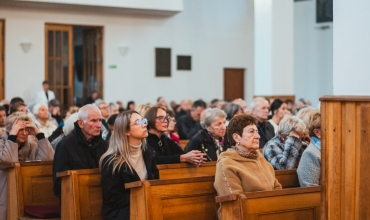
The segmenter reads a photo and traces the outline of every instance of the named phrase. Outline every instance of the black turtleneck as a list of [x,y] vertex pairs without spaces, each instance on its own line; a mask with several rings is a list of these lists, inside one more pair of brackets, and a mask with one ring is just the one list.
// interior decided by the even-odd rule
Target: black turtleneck
[[157,157],[157,164],[165,164],[180,163],[180,155],[184,154],[184,151],[172,140],[165,135],[163,133],[160,138],[157,135],[149,133],[148,137],[147,138],[147,143],[148,147],[150,147],[154,150]]

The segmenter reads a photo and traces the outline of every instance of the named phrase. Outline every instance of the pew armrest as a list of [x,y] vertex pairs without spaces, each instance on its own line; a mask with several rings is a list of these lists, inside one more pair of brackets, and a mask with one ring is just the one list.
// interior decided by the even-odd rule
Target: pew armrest
[[93,169],[89,169],[73,170],[68,170],[60,172],[57,172],[56,176],[59,178],[59,177],[70,176],[72,173],[73,172],[77,171],[78,173],[78,175],[85,175],[96,174],[100,174],[100,170],[97,168]]
[[125,184],[125,188],[128,189],[140,187],[143,185],[142,181],[134,181],[136,182],[127,183]]

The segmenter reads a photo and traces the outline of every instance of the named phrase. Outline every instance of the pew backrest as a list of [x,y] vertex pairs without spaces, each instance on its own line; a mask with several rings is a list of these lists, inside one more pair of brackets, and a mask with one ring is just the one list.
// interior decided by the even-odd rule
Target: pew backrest
[[169,179],[186,178],[190,178],[204,176],[215,176],[216,166],[216,162],[208,162],[203,165],[199,167],[193,164],[188,163],[168,164],[157,165],[157,167],[159,171],[159,176],[161,180]]
[[310,220],[320,220],[320,198],[321,186],[317,187],[295,188],[269,191],[253,192],[246,192],[238,195],[234,194],[226,196],[220,196],[216,197],[216,202],[222,204],[222,212],[221,210],[222,220],[240,220],[253,219],[276,220],[303,220],[301,219]]
[[155,180],[134,182],[125,184],[125,187],[131,189],[130,196],[130,219],[154,220],[161,219],[175,219],[180,220],[184,219],[201,220],[216,219],[216,215],[218,206],[215,202],[215,197],[216,193],[213,185],[215,177],[209,176],[207,177],[203,177],[163,180]]
[[283,188],[291,188],[300,187],[300,186],[296,169],[293,169],[289,170],[275,170],[275,176]]
[[189,141],[190,140],[180,140],[180,146],[182,149],[183,150],[184,150]]
[[101,180],[100,169],[87,169],[83,170],[70,170],[57,173],[57,177],[61,177],[61,220],[81,220],[85,219],[94,220],[101,220],[102,218],[101,212],[103,203],[102,198]]
[[7,172],[7,218],[13,220],[25,216],[24,207],[29,206],[43,205],[46,206],[53,205],[57,206],[61,203],[58,198],[53,195],[53,180],[52,173],[53,161],[33,161],[31,162],[1,163],[0,169]]

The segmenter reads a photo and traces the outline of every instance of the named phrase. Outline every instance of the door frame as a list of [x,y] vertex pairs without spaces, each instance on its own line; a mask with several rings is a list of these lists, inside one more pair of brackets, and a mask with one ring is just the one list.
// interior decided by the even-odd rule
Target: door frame
[[0,19],[0,100],[3,100],[5,97],[5,19]]

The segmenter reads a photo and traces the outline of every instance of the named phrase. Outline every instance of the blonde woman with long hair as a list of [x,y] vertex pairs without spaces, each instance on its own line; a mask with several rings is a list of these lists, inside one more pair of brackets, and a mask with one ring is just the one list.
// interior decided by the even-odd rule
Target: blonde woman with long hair
[[105,220],[111,220],[115,219],[119,220],[130,219],[130,190],[124,187],[125,183],[143,180],[158,179],[159,175],[157,167],[154,153],[151,149],[147,147],[145,138],[148,136],[147,125],[147,120],[141,117],[139,113],[131,110],[122,113],[118,115],[115,121],[112,134],[107,152],[103,154],[100,160],[101,178],[103,197],[103,203],[102,214]]

